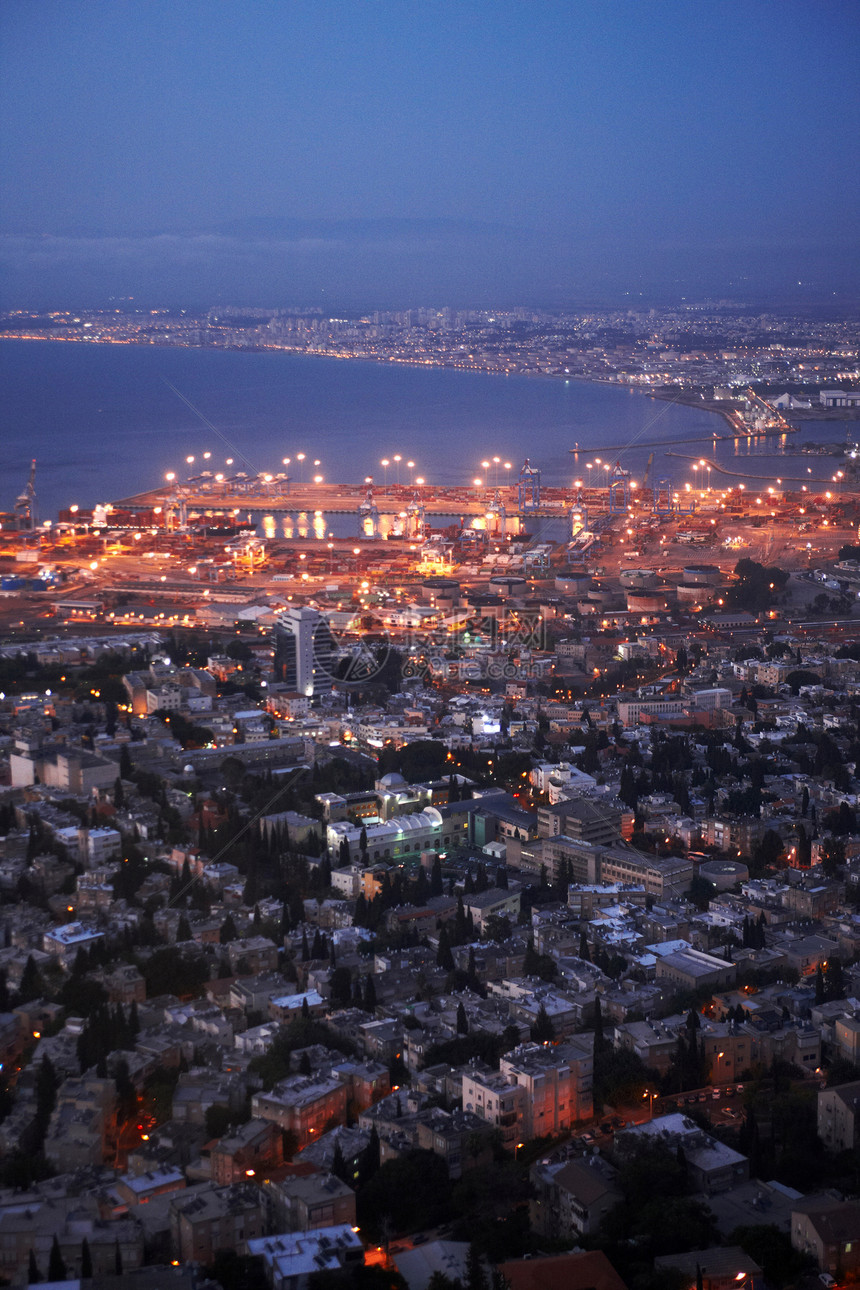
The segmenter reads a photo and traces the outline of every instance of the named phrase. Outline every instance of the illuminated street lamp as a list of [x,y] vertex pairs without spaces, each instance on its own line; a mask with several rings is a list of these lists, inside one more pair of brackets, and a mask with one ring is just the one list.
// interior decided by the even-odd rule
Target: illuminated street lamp
[[[301,453],[296,454],[296,458],[297,462],[302,463],[306,460],[306,454],[303,452],[299,452]],[[303,469],[300,465],[300,472],[299,483],[303,482]]]
[[400,463],[403,457],[399,454],[394,454],[393,460],[396,464],[397,468],[396,483],[399,488],[400,482]]
[[390,464],[388,457],[382,459],[380,464],[383,466],[384,472],[384,491],[387,491],[387,470]]

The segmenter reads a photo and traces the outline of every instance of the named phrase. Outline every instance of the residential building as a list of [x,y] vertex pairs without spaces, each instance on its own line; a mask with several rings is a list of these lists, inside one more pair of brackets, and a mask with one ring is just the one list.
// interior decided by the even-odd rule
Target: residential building
[[860,1266],[860,1204],[856,1200],[841,1201],[826,1197],[812,1197],[796,1204],[792,1211],[791,1242],[795,1250],[812,1255],[821,1270],[840,1277],[855,1272]]
[[262,1259],[268,1281],[273,1290],[309,1290],[311,1279],[319,1273],[336,1272],[364,1263],[364,1244],[360,1235],[347,1224],[298,1233],[287,1232],[247,1241],[243,1250],[253,1257],[258,1256]]
[[554,1162],[538,1162],[529,1173],[536,1194],[530,1203],[531,1226],[538,1235],[552,1239],[559,1237],[576,1240],[594,1233],[606,1217],[624,1197],[615,1180],[615,1169],[600,1157],[591,1156],[583,1159]]
[[853,1082],[822,1089],[818,1093],[817,1118],[817,1131],[819,1137],[830,1152],[837,1153],[856,1149],[860,1143],[860,1081]]
[[260,1238],[266,1226],[266,1204],[264,1194],[258,1186],[246,1182],[226,1187],[211,1186],[193,1189],[172,1199],[169,1206],[171,1248],[173,1255],[181,1261],[211,1264],[216,1254],[222,1251],[236,1251],[243,1243]]

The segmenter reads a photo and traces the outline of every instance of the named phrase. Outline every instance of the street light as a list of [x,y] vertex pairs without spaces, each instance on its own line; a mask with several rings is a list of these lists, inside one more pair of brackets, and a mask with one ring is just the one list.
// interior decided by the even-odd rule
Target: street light
[[658,1093],[647,1090],[643,1094],[643,1101],[645,1098],[649,1099],[649,1120],[653,1120],[653,1102],[659,1095]]
[[389,458],[383,458],[380,463],[383,467],[384,471],[384,491],[387,491],[387,470],[390,464]]
[[393,461],[396,463],[397,469],[396,481],[398,488],[400,484],[400,471],[399,469],[402,458],[401,454],[394,454]]
[[[303,452],[296,454],[296,459],[298,463],[303,463],[306,458],[306,454]],[[300,466],[299,482],[303,482],[303,470]]]

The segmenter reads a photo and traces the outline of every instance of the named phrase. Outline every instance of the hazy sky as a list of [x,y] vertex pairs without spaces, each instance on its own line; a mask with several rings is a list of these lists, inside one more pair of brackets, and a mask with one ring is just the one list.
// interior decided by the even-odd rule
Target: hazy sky
[[837,299],[860,292],[860,4],[855,0],[245,0],[8,0],[0,8],[0,257],[4,306],[97,303],[128,294],[147,304],[269,303],[553,303],[639,294],[665,298],[708,291],[738,298]]

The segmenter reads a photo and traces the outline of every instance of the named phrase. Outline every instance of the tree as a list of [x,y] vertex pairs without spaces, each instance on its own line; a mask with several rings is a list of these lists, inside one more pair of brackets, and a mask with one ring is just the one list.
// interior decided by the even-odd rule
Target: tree
[[366,1183],[360,1186],[357,1196],[357,1221],[364,1233],[379,1243],[387,1231],[414,1231],[419,1225],[430,1227],[452,1215],[451,1190],[447,1167],[440,1156],[428,1150],[418,1150],[389,1161],[373,1172]]
[[82,1279],[92,1278],[93,1274],[93,1266],[91,1253],[88,1241],[86,1236],[83,1237],[81,1249],[80,1278]]
[[532,1039],[538,1043],[551,1042],[555,1037],[555,1028],[542,1002],[535,1022],[530,1031]]
[[456,1025],[457,1033],[465,1035],[469,1033],[469,1026],[467,1016],[462,999],[458,1004],[456,1018]]
[[28,1284],[36,1284],[43,1280],[42,1276],[37,1263],[35,1253],[32,1246],[29,1251],[28,1266]]
[[362,1187],[371,1180],[380,1168],[381,1158],[381,1152],[379,1136],[374,1122],[371,1128],[370,1137],[367,1145],[361,1153],[359,1160],[359,1186]]
[[333,1175],[348,1185],[352,1185],[353,1181],[351,1173],[344,1157],[339,1138],[335,1141],[335,1147],[332,1161],[331,1170]]
[[755,1224],[736,1228],[727,1239],[731,1245],[739,1246],[760,1265],[766,1281],[769,1285],[779,1288],[799,1281],[810,1268],[812,1262],[809,1256],[793,1250],[790,1235],[772,1224]]
[[55,1234],[53,1238],[49,1259],[48,1272],[48,1281],[65,1281],[67,1273],[66,1265],[63,1259],[57,1235]]
[[19,1001],[23,1003],[32,1001],[40,997],[44,989],[41,974],[32,955],[29,954],[22,974],[18,992]]
[[595,995],[593,1028],[594,1032],[593,1049],[596,1054],[605,1047],[607,1042],[605,1038],[602,1014],[602,1008],[600,996]]
[[329,983],[330,995],[333,1002],[346,1007],[350,1005],[352,994],[352,978],[350,969],[344,965],[343,967],[336,967],[329,977]]
[[447,925],[443,923],[439,933],[437,953],[436,960],[437,966],[446,972],[450,972],[454,970],[455,964],[450,944],[450,940]]
[[219,943],[223,946],[228,946],[232,940],[239,940],[239,931],[236,927],[236,921],[231,912],[227,914],[223,921],[218,934]]
[[466,1290],[488,1290],[487,1278],[480,1252],[474,1242],[469,1245],[466,1262]]
[[840,958],[834,955],[827,962],[824,974],[825,995],[826,1001],[837,1000],[845,998],[845,986],[843,965]]
[[119,1277],[123,1276],[123,1262],[121,1249],[118,1238],[115,1243],[115,1275]]
[[127,780],[131,779],[133,772],[133,764],[127,746],[123,744],[120,752],[119,773],[120,779]]

